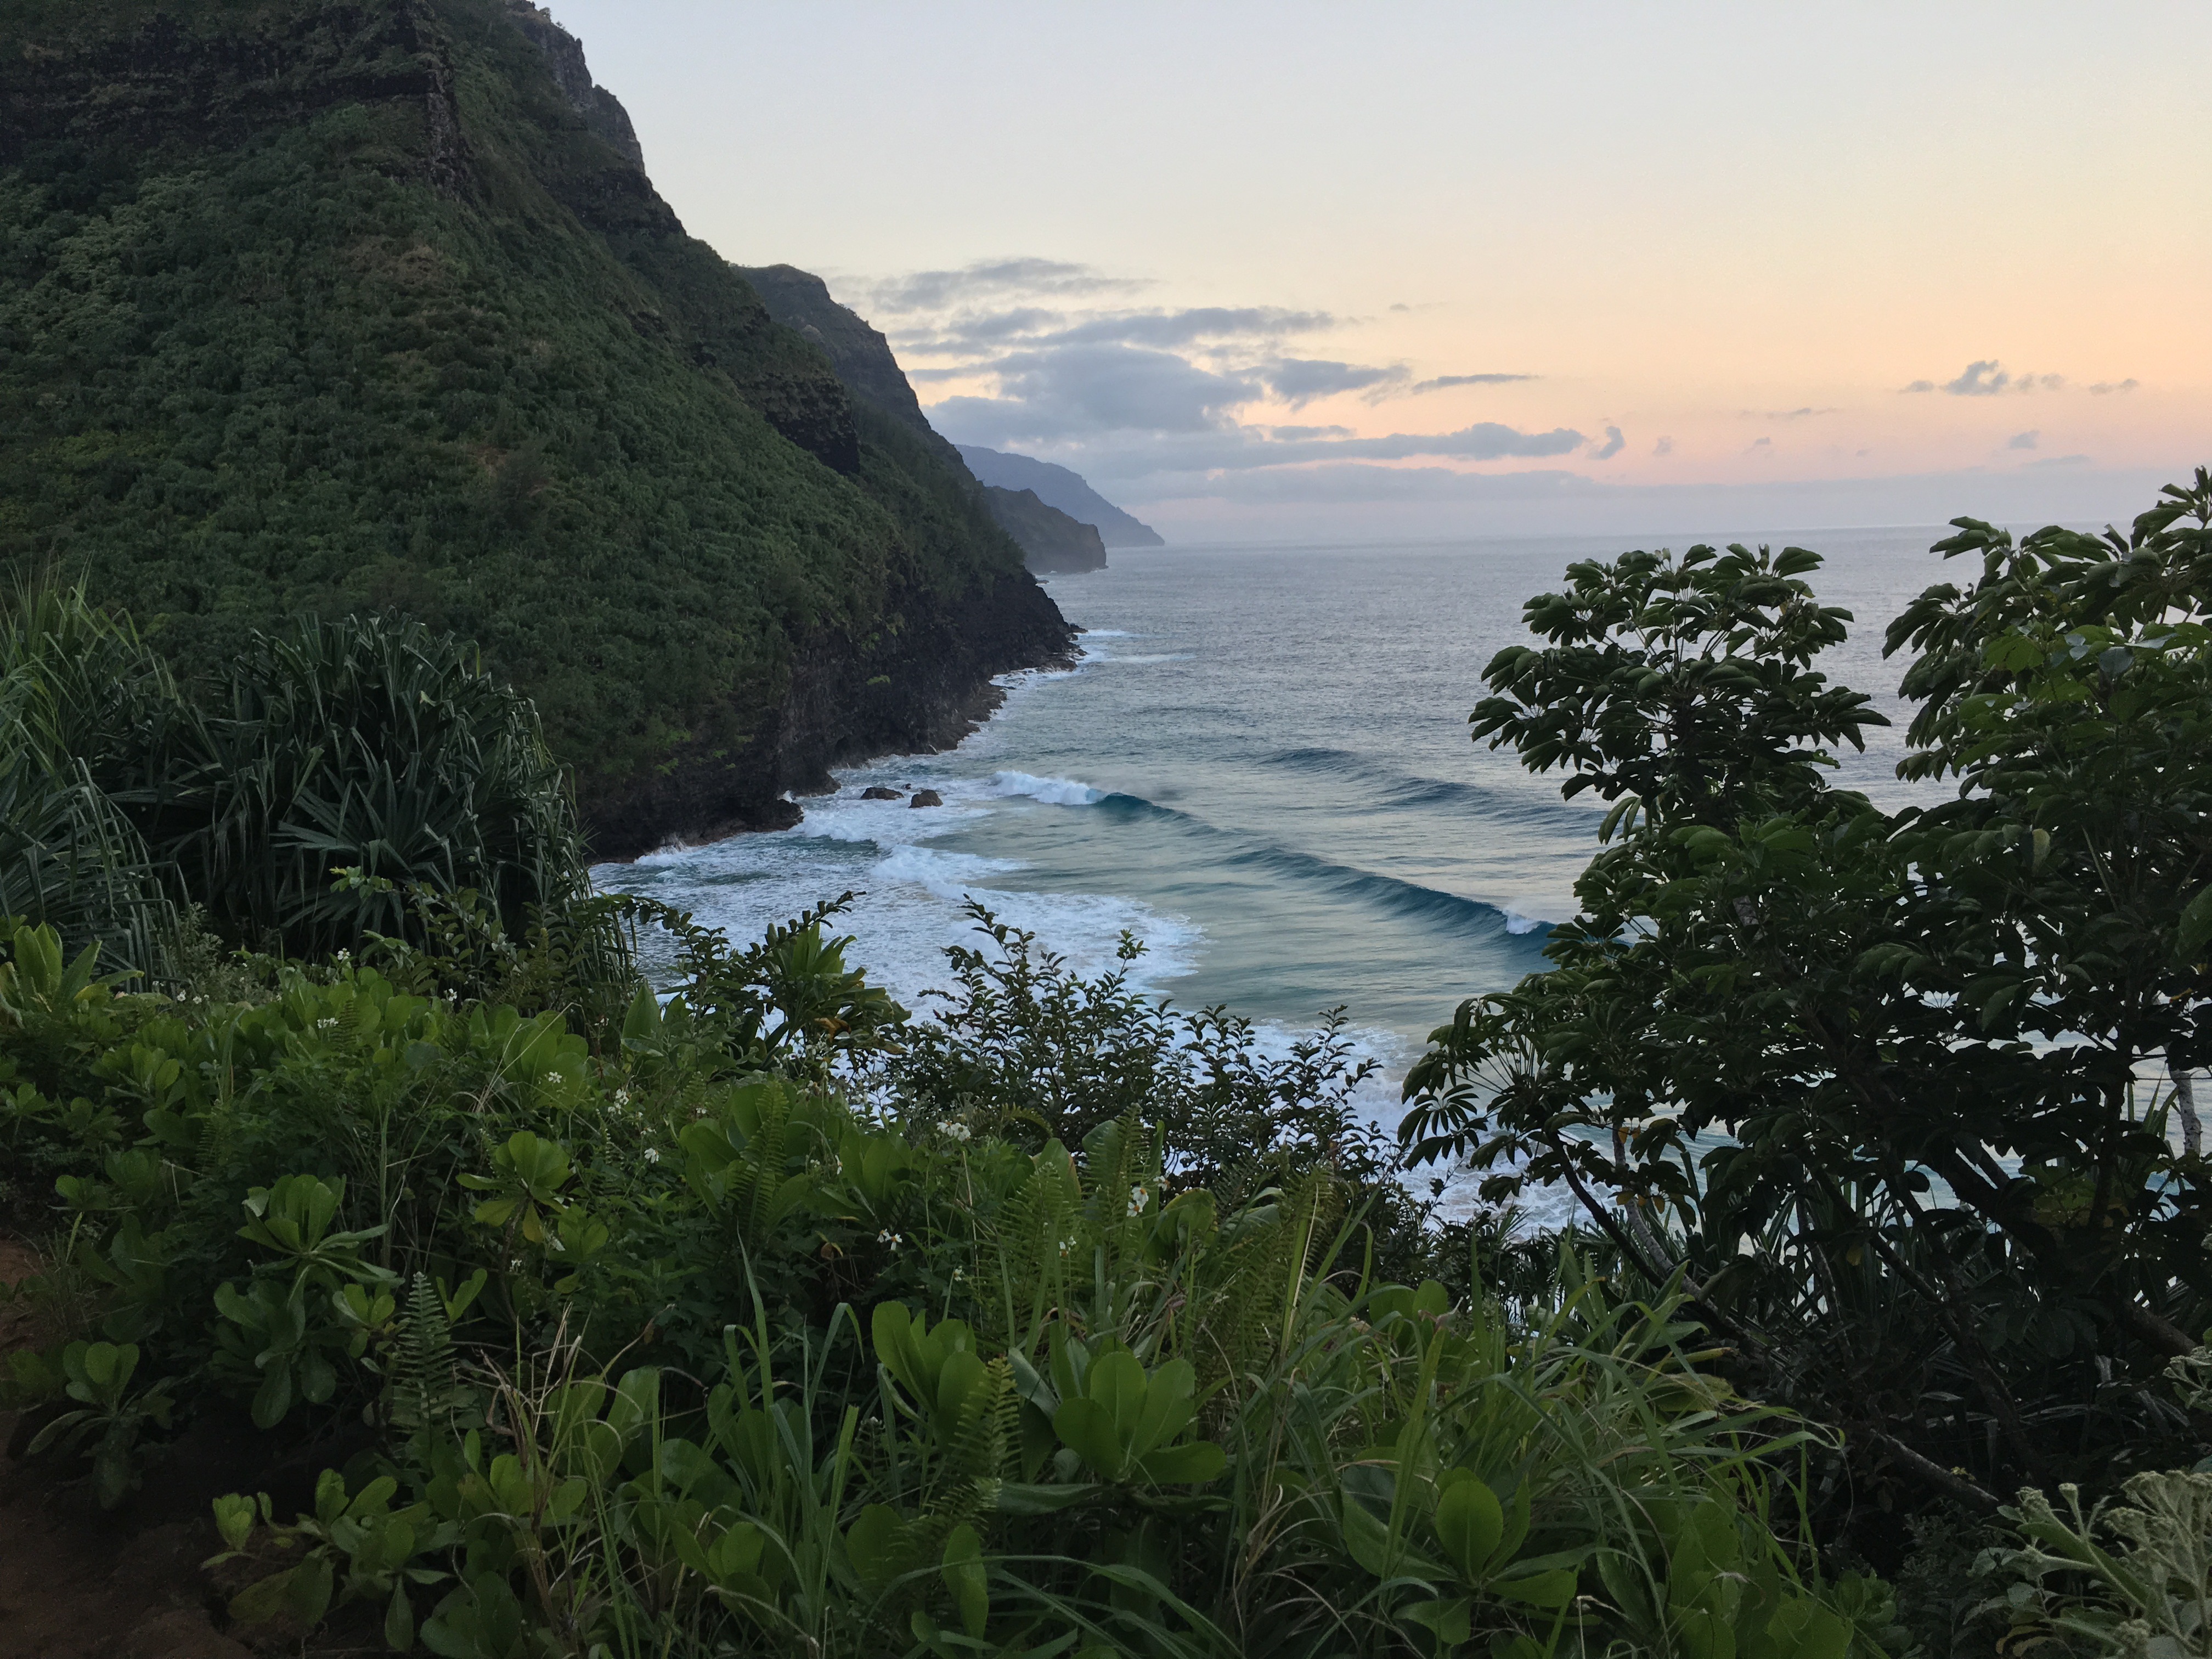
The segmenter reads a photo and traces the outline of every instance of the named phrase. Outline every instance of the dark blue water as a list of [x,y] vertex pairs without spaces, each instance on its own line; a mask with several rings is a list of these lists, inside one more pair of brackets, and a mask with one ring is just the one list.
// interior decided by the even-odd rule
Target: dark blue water
[[[970,895],[1087,968],[1108,967],[1123,929],[1147,941],[1139,981],[1186,1006],[1220,1003],[1285,1032],[1341,1003],[1377,1055],[1398,1069],[1464,995],[1504,988],[1542,965],[1543,923],[1572,915],[1571,884],[1590,854],[1601,812],[1469,739],[1466,723],[1491,656],[1521,641],[1524,598],[1558,584],[1570,560],[1620,551],[1619,538],[1558,538],[1440,545],[1115,551],[1107,571],[1052,580],[1053,596],[1085,634],[1084,661],[1073,672],[1018,677],[999,715],[953,753],[882,762],[845,775],[837,795],[805,799],[802,825],[602,869],[602,883],[678,902],[739,936],[851,887],[866,895],[845,922],[872,975],[908,1001],[945,980],[942,947],[964,936],[959,906]],[[1957,574],[1926,553],[1931,529],[1790,537],[1829,556],[1818,589],[1858,616],[1856,637],[1826,665],[1833,677],[1893,700],[1898,668],[1879,658],[1881,629],[1920,586]],[[1894,799],[1898,732],[1841,769],[1850,785]],[[940,790],[948,805],[931,811],[857,799],[873,782]]]

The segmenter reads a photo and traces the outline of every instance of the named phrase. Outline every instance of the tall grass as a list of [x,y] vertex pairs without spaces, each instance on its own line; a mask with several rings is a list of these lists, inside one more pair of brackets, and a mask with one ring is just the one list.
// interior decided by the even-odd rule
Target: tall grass
[[92,607],[82,589],[45,585],[19,590],[0,628],[0,913],[52,922],[74,945],[100,939],[112,967],[172,975],[178,912],[190,904],[230,941],[307,957],[357,947],[368,932],[420,939],[423,926],[408,890],[469,893],[509,928],[563,912],[586,893],[586,854],[568,789],[529,702],[485,673],[471,647],[409,622],[375,617],[300,623],[287,636],[258,636],[209,682],[182,688],[129,621]]

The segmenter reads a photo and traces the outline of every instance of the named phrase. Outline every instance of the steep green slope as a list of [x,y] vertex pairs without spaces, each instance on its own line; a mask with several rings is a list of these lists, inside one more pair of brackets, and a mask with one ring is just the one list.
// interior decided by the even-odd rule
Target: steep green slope
[[969,472],[989,487],[1033,491],[1048,505],[1099,530],[1105,547],[1164,547],[1167,544],[1153,529],[1099,495],[1082,476],[1066,467],[1026,456],[963,444],[957,448]]
[[1104,568],[1108,560],[1099,531],[1042,501],[1032,489],[1018,491],[986,485],[986,500],[994,518],[1021,546],[1030,569],[1048,572],[1078,572]]
[[933,429],[885,337],[850,308],[834,301],[822,278],[787,264],[741,269],[775,319],[826,353],[836,375],[852,396],[864,430],[889,450],[915,453],[923,467],[933,464],[957,479],[958,488],[945,492],[943,506],[971,524],[978,536],[1000,529],[1016,541],[1030,569],[1049,572],[1103,568],[1106,557],[1097,532],[1039,501],[1034,493],[1000,490],[977,483],[958,450]]
[[988,675],[1064,649],[1067,631],[1006,540],[965,507],[966,475],[855,412],[819,350],[774,322],[745,281],[679,226],[611,128],[605,97],[548,49],[550,21],[518,0],[16,0],[0,16],[0,559],[88,574],[95,598],[129,606],[188,672],[281,616],[389,607],[472,637],[538,703],[604,853],[792,816],[780,792],[815,783],[830,761],[872,749],[928,747],[957,733]]

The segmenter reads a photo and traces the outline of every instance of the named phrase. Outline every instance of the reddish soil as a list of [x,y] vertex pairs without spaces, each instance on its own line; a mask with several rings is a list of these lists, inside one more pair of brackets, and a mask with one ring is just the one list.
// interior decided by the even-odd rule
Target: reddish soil
[[[102,1515],[86,1497],[21,1462],[0,1462],[0,1659],[250,1659],[248,1650],[217,1631],[209,1613],[210,1595],[198,1564],[221,1547],[208,1510],[209,1480],[226,1462],[222,1435],[187,1433],[171,1462],[149,1471],[144,1489],[112,1514]],[[39,1310],[33,1304],[0,1299],[0,1357],[40,1340]],[[0,1281],[12,1287],[39,1270],[38,1254],[21,1243],[0,1238]],[[0,1412],[0,1443],[14,1439],[18,1414]]]

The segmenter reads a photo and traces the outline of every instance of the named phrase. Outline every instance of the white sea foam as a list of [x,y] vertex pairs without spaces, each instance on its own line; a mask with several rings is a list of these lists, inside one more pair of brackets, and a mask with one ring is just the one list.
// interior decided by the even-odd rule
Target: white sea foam
[[1017,770],[1000,770],[994,775],[988,793],[1000,797],[1026,797],[1047,805],[1092,805],[1105,799],[1105,792],[1079,781],[1062,778],[1042,777]]
[[[602,866],[594,875],[604,888],[646,893],[673,903],[741,943],[820,901],[852,890],[861,896],[830,925],[857,940],[848,957],[907,1006],[920,1007],[926,991],[949,983],[946,945],[977,942],[963,908],[972,898],[1087,975],[1112,970],[1124,932],[1145,940],[1146,950],[1128,971],[1132,984],[1151,992],[1194,969],[1204,938],[1187,919],[1109,893],[1030,890],[1018,883],[1025,864],[931,845],[1024,799],[1054,805],[1094,805],[1105,793],[1078,781],[1006,769],[978,777],[955,773],[946,757],[890,757],[839,774],[836,793],[802,799],[803,821],[789,830],[744,835],[697,848],[667,848],[628,866]],[[944,805],[915,810],[906,799],[866,800],[860,793],[871,785],[939,791]],[[993,727],[987,726],[962,745],[963,773],[992,747]]]
[[1580,908],[1572,894],[1525,894],[1490,902],[1505,916],[1506,932],[1512,935],[1525,935],[1574,920]]

